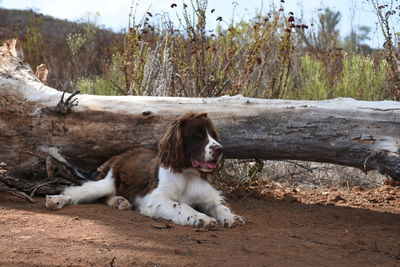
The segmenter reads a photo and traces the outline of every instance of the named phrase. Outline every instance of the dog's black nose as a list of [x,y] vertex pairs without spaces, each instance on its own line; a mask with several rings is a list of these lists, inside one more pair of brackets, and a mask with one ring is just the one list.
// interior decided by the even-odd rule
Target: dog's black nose
[[223,147],[219,145],[214,145],[212,146],[211,147],[211,148],[214,154],[218,156],[222,154],[223,150]]

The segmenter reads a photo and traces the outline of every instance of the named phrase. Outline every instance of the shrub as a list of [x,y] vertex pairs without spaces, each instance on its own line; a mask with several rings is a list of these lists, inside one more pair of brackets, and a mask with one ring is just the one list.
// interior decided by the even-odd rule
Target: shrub
[[333,90],[336,97],[351,97],[356,99],[373,100],[380,100],[384,98],[387,90],[385,84],[389,77],[389,66],[386,60],[380,60],[379,66],[375,67],[372,59],[366,56],[353,54],[345,56],[343,63],[343,70],[341,80],[336,85]]
[[300,86],[299,90],[296,90],[296,94],[288,97],[289,98],[299,99],[318,100],[327,99],[330,95],[330,88],[329,84],[327,80],[326,74],[323,63],[309,55],[306,55],[300,58],[300,74],[299,72],[300,80]]

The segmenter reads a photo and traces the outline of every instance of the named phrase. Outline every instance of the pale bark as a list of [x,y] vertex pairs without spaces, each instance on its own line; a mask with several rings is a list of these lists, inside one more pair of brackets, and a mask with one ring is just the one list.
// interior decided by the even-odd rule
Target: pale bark
[[254,99],[240,96],[212,98],[185,98],[130,96],[109,96],[77,95],[78,105],[67,107],[59,104],[62,93],[43,84],[33,73],[31,69],[16,52],[10,52],[13,47],[3,48],[0,55],[0,160],[7,164],[9,174],[17,178],[36,180],[46,176],[45,161],[50,149],[55,148],[72,163],[84,170],[93,170],[110,157],[133,147],[142,146],[156,149],[156,145],[168,124],[181,114],[188,111],[208,112],[209,116],[220,130],[225,158],[290,159],[323,162],[352,166],[365,170],[377,170],[400,181],[399,135],[400,131],[400,103],[392,101],[370,102],[344,98],[322,101],[301,101]]

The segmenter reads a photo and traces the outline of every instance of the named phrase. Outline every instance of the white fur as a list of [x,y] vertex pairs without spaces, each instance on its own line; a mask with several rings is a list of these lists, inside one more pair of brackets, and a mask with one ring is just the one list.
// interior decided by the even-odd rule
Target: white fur
[[[233,214],[228,207],[222,204],[224,200],[219,191],[215,190],[208,182],[200,177],[200,173],[194,169],[189,169],[182,172],[184,173],[174,173],[169,169],[160,167],[158,175],[159,181],[158,187],[145,196],[135,198],[135,204],[141,214],[152,217],[158,217],[171,220],[175,223],[185,225],[206,226],[210,226],[218,222],[225,226],[230,226],[237,220],[244,222],[243,218]],[[194,209],[193,207],[198,207],[203,211],[211,215],[211,217]]]
[[213,153],[214,152],[212,148],[215,146],[219,146],[222,147],[220,143],[215,140],[215,139],[211,137],[209,133],[207,132],[208,137],[209,141],[205,148],[204,161],[209,161],[214,160]]
[[46,207],[54,209],[60,209],[64,206],[69,204],[73,204],[84,203],[92,202],[102,197],[108,196],[110,198],[116,195],[116,191],[114,179],[112,174],[112,170],[110,170],[104,179],[97,181],[89,181],[80,186],[74,186],[68,187],[59,195],[46,196]]

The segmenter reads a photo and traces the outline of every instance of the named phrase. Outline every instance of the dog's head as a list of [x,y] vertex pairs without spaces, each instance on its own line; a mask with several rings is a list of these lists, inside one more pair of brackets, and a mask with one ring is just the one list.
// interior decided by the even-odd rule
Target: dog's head
[[220,160],[221,160],[223,149],[219,141],[219,136],[210,119],[208,118],[207,113],[195,114],[197,113],[187,113],[178,118],[167,130],[159,145],[159,157],[161,165],[168,168],[175,172],[179,172],[187,168],[195,168],[203,172],[211,172],[216,169]]

